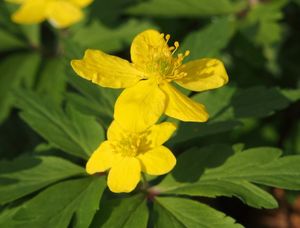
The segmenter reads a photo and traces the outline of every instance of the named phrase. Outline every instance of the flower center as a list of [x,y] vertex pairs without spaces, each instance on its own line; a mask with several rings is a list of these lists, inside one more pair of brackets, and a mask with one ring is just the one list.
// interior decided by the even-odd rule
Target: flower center
[[165,40],[165,44],[157,46],[156,47],[152,46],[149,49],[149,62],[146,69],[147,73],[149,73],[151,77],[154,77],[159,84],[163,80],[172,81],[176,79],[179,79],[186,76],[186,73],[179,70],[179,68],[182,64],[183,59],[188,56],[190,52],[188,50],[183,54],[181,53],[174,57],[175,53],[179,47],[179,42],[174,42],[174,46],[168,46],[168,41],[170,40],[170,36],[168,33],[165,37],[163,33],[161,36]]
[[133,133],[129,133],[131,134],[124,135],[124,137],[120,140],[119,141],[114,143],[114,149],[116,153],[120,153],[123,156],[134,157],[138,155],[139,153],[139,147],[141,142],[141,138],[140,135]]

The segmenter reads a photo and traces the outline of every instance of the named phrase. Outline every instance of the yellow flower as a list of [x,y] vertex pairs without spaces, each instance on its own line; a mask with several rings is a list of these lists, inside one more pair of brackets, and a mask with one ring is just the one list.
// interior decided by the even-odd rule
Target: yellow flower
[[116,121],[113,121],[108,130],[107,135],[108,139],[99,146],[92,155],[87,163],[86,168],[87,173],[92,174],[109,170],[108,179],[108,186],[112,192],[118,193],[123,192],[129,192],[135,189],[140,180],[141,172],[142,172],[152,175],[162,175],[172,170],[176,163],[176,159],[170,150],[161,145],[168,140],[176,129],[174,124],[167,122],[152,126],[144,131],[137,132],[122,128]]
[[175,56],[175,52],[179,46],[177,41],[170,48],[167,44],[171,36],[162,34],[155,30],[146,30],[135,37],[131,47],[131,57],[132,63],[120,58],[109,55],[97,50],[86,50],[83,60],[73,60],[71,64],[76,73],[82,77],[104,87],[119,88],[126,88],[121,94],[116,103],[114,118],[123,124],[130,126],[135,125],[137,129],[146,127],[146,124],[154,124],[163,113],[174,118],[184,121],[204,122],[208,120],[208,115],[203,105],[196,102],[184,95],[171,85],[172,81],[187,89],[194,91],[202,91],[220,87],[228,82],[228,77],[222,62],[216,59],[205,58],[189,62],[185,64],[182,63],[183,59],[189,54],[189,51]]
[[12,3],[21,4],[20,8],[12,15],[12,20],[17,23],[26,24],[30,24],[39,23],[47,19],[54,27],[60,28],[64,28],[69,26],[81,20],[83,16],[81,9],[86,6],[93,2],[93,0],[6,0]]

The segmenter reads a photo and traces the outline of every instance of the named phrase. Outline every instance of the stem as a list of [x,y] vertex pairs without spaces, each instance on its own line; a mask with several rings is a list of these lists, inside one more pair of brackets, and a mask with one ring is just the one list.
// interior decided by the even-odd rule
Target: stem
[[149,184],[146,177],[145,173],[142,173],[143,185],[143,189],[147,189],[149,186]]

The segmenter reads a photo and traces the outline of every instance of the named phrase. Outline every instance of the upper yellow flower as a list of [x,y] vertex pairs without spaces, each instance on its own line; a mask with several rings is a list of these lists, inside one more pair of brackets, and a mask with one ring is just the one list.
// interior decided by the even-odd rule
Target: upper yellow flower
[[94,0],[6,0],[12,3],[21,4],[21,6],[12,16],[12,20],[17,23],[26,24],[30,24],[39,23],[47,19],[54,27],[60,28],[64,28],[69,26],[81,20],[83,16],[81,9],[82,8],[90,4]]
[[162,145],[165,142],[171,137],[176,128],[174,124],[167,122],[152,126],[149,128],[139,132],[133,131],[130,129],[125,129],[115,121],[113,121],[108,130],[107,135],[108,140],[104,141],[92,155],[89,160],[86,166],[86,170],[90,175],[99,172],[103,172],[109,169],[108,180],[108,186],[112,192],[129,192],[135,189],[136,185],[140,182],[141,171],[151,175],[162,175],[172,170],[176,163],[176,159],[170,150]]
[[175,52],[179,46],[177,41],[170,48],[167,44],[171,36],[162,34],[155,30],[146,30],[135,37],[131,47],[131,55],[132,63],[120,58],[106,54],[100,51],[94,50],[86,50],[83,60],[73,60],[71,64],[76,73],[82,77],[102,86],[114,88],[126,88],[121,94],[116,103],[114,116],[120,123],[131,126],[135,124],[137,129],[143,128],[148,124],[154,124],[163,113],[167,115],[183,121],[205,122],[209,118],[204,106],[192,100],[184,95],[171,85],[171,82],[175,82],[179,85],[187,89],[195,91],[202,91],[220,87],[228,82],[228,77],[223,64],[220,60],[206,58],[193,61],[183,64],[182,61],[189,53],[189,51],[175,56]]

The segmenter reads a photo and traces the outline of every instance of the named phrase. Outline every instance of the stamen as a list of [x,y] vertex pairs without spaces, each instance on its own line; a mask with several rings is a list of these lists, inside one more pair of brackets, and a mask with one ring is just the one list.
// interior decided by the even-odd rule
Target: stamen
[[180,42],[176,41],[174,43],[175,48],[177,49],[179,47],[179,43]]
[[184,57],[186,57],[190,55],[190,51],[188,50],[186,50],[184,54]]
[[174,43],[174,50],[172,51],[172,55],[176,52],[179,47],[179,43],[180,42],[176,41]]
[[168,50],[172,51],[176,48],[173,46],[172,46],[168,48],[170,49]]
[[171,38],[170,34],[167,34],[165,37],[165,39],[167,44],[170,39]]

